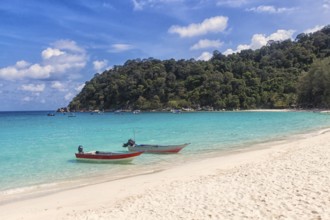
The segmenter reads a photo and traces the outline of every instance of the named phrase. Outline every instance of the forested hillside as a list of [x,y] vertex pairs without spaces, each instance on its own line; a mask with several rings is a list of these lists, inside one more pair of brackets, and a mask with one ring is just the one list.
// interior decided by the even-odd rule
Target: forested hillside
[[330,25],[317,32],[298,35],[295,41],[289,40],[281,42],[268,42],[268,45],[256,50],[245,50],[238,53],[226,56],[214,50],[212,59],[208,61],[184,60],[174,60],[142,59],[128,60],[123,66],[115,66],[110,70],[95,75],[85,86],[82,90],[71,102],[68,107],[72,110],[107,110],[124,109],[159,110],[169,108],[201,108],[226,109],[283,108],[299,107],[306,108],[330,108]]

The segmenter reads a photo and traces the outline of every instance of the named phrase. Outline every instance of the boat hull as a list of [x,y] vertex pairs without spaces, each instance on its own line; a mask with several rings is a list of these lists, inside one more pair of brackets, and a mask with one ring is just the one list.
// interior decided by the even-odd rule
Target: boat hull
[[91,162],[119,163],[124,163],[131,162],[135,157],[139,156],[144,152],[135,152],[121,153],[103,152],[95,151],[91,151],[93,152],[79,153],[75,153],[76,158],[78,161]]
[[128,146],[128,150],[132,152],[136,152],[153,153],[177,153],[180,151],[190,143],[185,143],[187,144],[177,145],[144,145],[146,144],[138,145]]

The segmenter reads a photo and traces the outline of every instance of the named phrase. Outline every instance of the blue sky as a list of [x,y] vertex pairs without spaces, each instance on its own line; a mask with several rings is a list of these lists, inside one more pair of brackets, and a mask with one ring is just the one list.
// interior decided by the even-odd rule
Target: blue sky
[[69,102],[82,88],[85,82],[91,79],[95,73],[100,73],[116,65],[123,65],[126,60],[139,58],[143,59],[151,57],[162,60],[169,59],[185,59],[208,60],[211,56],[213,51],[217,50],[224,54],[229,54],[245,49],[257,49],[266,44],[268,40],[284,40],[290,38],[294,40],[297,34],[305,32],[313,32],[330,23],[330,0],[183,0],[77,0],[0,0],[0,111],[29,110],[53,110],[63,106],[67,106]]

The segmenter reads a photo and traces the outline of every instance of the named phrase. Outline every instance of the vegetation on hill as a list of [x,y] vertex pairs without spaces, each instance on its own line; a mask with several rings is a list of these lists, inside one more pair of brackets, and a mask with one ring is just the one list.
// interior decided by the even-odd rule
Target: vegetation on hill
[[199,108],[228,109],[281,108],[301,107],[306,108],[330,108],[330,25],[321,30],[310,34],[301,34],[297,36],[295,41],[289,40],[280,42],[270,41],[268,45],[256,50],[244,50],[239,53],[226,56],[217,51],[213,51],[213,56],[209,61],[183,60],[159,60],[154,58],[129,60],[122,66],[115,66],[111,69],[100,74],[96,74],[91,80],[87,82],[82,90],[70,103],[68,107],[72,110],[94,110],[137,109],[146,110],[172,108]]

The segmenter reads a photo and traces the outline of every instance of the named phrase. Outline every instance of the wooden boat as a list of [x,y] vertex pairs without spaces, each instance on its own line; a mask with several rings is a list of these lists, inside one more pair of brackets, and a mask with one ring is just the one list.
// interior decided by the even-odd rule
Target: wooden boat
[[112,152],[96,151],[84,152],[82,146],[78,146],[78,153],[75,153],[76,159],[80,161],[93,162],[116,162],[125,163],[130,162],[136,157],[142,154],[144,152],[122,152],[118,153],[116,152]]
[[185,147],[191,143],[187,143],[179,145],[157,145],[143,144],[137,145],[134,140],[130,139],[129,139],[127,143],[123,144],[123,147],[127,147],[129,151],[134,152],[154,153],[177,153],[183,149]]

